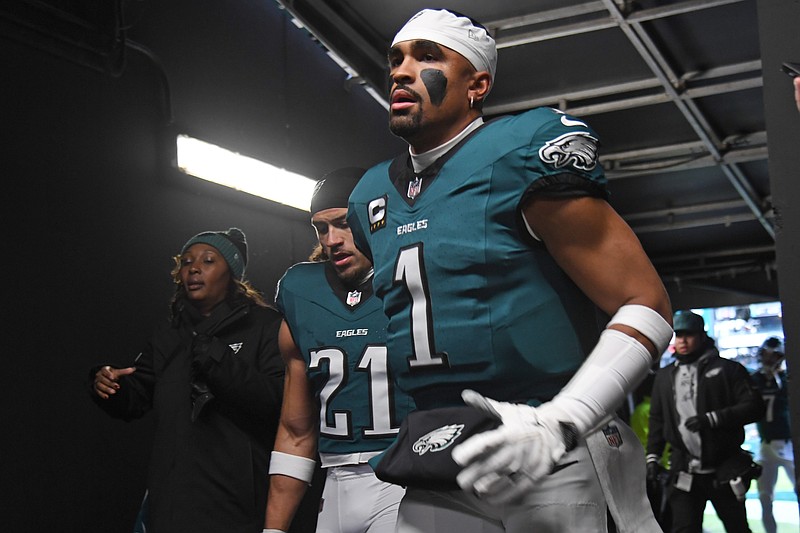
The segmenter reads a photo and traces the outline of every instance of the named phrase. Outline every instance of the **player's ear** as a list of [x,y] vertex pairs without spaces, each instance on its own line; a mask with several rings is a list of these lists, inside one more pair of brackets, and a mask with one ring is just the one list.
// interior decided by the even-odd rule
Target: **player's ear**
[[468,88],[468,98],[472,98],[477,102],[482,102],[487,95],[492,85],[492,77],[487,71],[477,71],[472,76]]

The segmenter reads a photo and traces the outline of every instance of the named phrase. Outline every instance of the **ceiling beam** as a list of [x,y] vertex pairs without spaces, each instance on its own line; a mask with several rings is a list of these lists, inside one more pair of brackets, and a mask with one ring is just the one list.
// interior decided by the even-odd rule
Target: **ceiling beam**
[[738,295],[751,302],[758,301],[770,301],[778,299],[778,295],[773,293],[768,293],[756,292],[705,282],[697,282],[693,280],[702,280],[713,279],[717,280],[725,278],[734,278],[737,274],[752,273],[751,271],[745,272],[732,272],[728,270],[721,271],[712,271],[707,273],[701,273],[687,277],[683,277],[679,275],[662,275],[662,281],[668,286],[671,284],[677,285],[678,291],[688,288],[697,289],[729,295],[733,294]]
[[757,255],[767,255],[775,253],[775,247],[771,245],[764,245],[760,246],[756,246],[732,248],[717,250],[707,250],[701,253],[681,254],[674,254],[658,258],[652,260],[660,264],[679,263],[684,263],[690,261],[701,261],[705,262],[711,259],[730,257]]
[[714,211],[737,209],[747,207],[741,199],[735,199],[726,201],[712,202],[701,204],[696,204],[685,206],[677,206],[635,213],[627,213],[622,215],[628,222],[636,220],[648,219],[660,217],[666,217],[678,215],[683,215],[702,214]]
[[730,226],[737,223],[753,221],[755,217],[751,212],[731,215],[725,215],[680,221],[670,221],[661,223],[645,224],[631,224],[631,229],[637,234],[653,233],[658,232],[700,228],[714,226]]
[[681,2],[677,2],[667,5],[633,12],[628,15],[628,20],[634,22],[646,21],[678,15],[741,2],[746,0],[688,0]]
[[689,142],[672,145],[663,145],[647,149],[633,150],[622,153],[605,154],[600,156],[600,161],[604,168],[607,179],[612,180],[642,177],[648,175],[702,168],[718,167],[722,164],[733,164],[757,161],[765,161],[768,157],[768,149],[765,143],[749,145],[733,145],[724,152],[719,160],[708,153],[704,146],[698,142]]
[[[498,49],[507,48],[617,27],[618,23],[613,16],[608,16],[607,5],[600,0],[568,7],[549,10],[517,17],[498,19],[483,23],[495,38]],[[663,6],[631,12],[625,16],[629,22],[645,22],[740,2],[746,0],[690,0]],[[540,30],[519,31],[520,28],[533,27],[538,25],[546,26]],[[588,20],[581,20],[594,13],[598,14],[595,18]],[[563,20],[563,24],[555,26],[551,23]]]
[[[580,90],[556,93],[529,98],[490,104],[483,107],[486,115],[496,115],[511,113],[542,106],[556,107],[577,116],[584,116],[598,113],[665,103],[671,101],[669,94],[663,90],[663,83],[657,78],[643,79]],[[675,99],[687,99],[710,96],[759,87],[763,85],[760,62],[743,62],[700,72],[687,73],[676,83],[685,89],[675,92]],[[694,88],[686,87],[692,81],[712,81],[717,79],[721,81]],[[735,74],[746,74],[746,77],[733,80],[724,79]],[[592,102],[592,99],[604,99],[604,102]],[[608,97],[621,96],[620,98],[609,100]]]

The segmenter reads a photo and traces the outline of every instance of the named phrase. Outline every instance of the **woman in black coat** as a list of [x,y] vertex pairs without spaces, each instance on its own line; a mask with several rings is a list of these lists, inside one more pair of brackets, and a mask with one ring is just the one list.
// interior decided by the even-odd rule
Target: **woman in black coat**
[[281,404],[284,370],[277,343],[280,315],[267,305],[258,293],[243,278],[247,257],[245,235],[233,227],[225,232],[205,232],[192,237],[183,247],[172,272],[176,285],[170,321],[159,328],[130,368],[98,367],[92,371],[93,398],[108,414],[125,419],[137,418],[154,408],[157,420],[148,478],[148,530],[157,533],[202,532],[252,533],[261,531],[266,504],[269,454],[272,448]]

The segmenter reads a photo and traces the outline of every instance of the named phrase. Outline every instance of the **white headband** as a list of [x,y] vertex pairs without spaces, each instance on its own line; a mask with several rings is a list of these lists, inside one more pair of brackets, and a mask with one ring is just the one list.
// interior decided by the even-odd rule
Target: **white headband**
[[484,28],[477,26],[469,19],[463,16],[458,16],[447,10],[440,10],[424,9],[413,16],[399,31],[394,38],[392,46],[399,42],[411,40],[428,40],[442,45],[455,51],[464,57],[479,71],[488,71],[494,81],[497,59],[497,53],[494,39],[490,36]]

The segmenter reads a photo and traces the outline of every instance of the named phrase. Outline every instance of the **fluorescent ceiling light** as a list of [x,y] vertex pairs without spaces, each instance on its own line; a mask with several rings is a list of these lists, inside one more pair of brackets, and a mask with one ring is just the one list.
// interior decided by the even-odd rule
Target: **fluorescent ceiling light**
[[257,196],[302,210],[309,211],[311,198],[316,181],[298,174],[282,169],[261,161],[185,135],[177,135],[177,165],[180,170],[187,174]]

